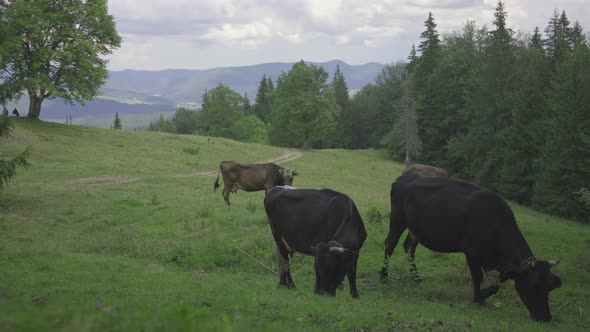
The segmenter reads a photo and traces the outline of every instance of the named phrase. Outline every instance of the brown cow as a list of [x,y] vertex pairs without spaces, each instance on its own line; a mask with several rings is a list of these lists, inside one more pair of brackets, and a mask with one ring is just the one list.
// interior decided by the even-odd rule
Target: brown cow
[[298,173],[282,167],[273,163],[258,164],[248,163],[241,163],[234,161],[222,161],[219,166],[219,171],[218,176],[214,184],[214,192],[219,186],[219,174],[223,176],[224,188],[222,194],[227,205],[230,205],[229,198],[229,194],[240,189],[248,192],[255,191],[265,190],[266,193],[275,186],[279,186],[292,185],[293,179]]
[[[400,176],[408,174],[415,174],[421,177],[448,177],[448,172],[444,169],[433,166],[418,164],[407,164],[406,167]],[[408,235],[404,241],[403,246],[405,253],[408,258],[411,267],[411,271],[414,275],[414,281],[420,281],[419,277],[416,274],[417,269],[414,261],[414,257],[418,241],[412,232],[408,230]],[[391,224],[390,226],[390,230],[388,235],[384,242],[385,242],[386,254],[384,260],[384,265],[380,273],[382,279],[386,278],[388,274],[388,258],[391,254],[387,255],[388,248],[392,248],[393,238]]]

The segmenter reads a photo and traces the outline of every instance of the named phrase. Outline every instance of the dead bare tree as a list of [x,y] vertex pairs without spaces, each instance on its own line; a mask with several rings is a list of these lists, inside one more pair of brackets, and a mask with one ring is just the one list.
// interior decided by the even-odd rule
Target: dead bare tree
[[422,145],[419,134],[418,120],[414,105],[414,98],[410,90],[408,70],[406,69],[404,78],[402,81],[404,93],[403,101],[403,105],[399,119],[400,128],[402,132],[402,143],[405,149],[405,157],[404,164],[407,165],[411,164],[413,159],[417,158],[421,152]]

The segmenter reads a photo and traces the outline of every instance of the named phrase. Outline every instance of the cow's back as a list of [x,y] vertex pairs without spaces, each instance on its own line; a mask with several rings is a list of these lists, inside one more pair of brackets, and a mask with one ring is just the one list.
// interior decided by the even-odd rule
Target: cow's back
[[[509,217],[511,211],[504,201],[495,193],[470,183],[442,177],[423,177],[412,175],[398,177],[392,186],[391,196],[392,210],[402,214],[408,227],[422,244],[432,250],[444,252],[455,252],[464,251],[466,246],[473,246],[473,240],[479,239],[483,240],[495,237],[502,225],[514,223],[514,218]],[[481,233],[488,234],[482,237]]]
[[[311,254],[308,250],[311,244],[337,239],[342,241],[344,246],[350,248],[360,248],[367,236],[362,220],[354,203],[347,195],[327,189],[318,190],[310,189],[287,189],[280,187],[276,187],[267,194],[264,201],[265,209],[272,227],[285,238],[289,245],[298,251]],[[355,236],[347,238],[338,233],[352,232]],[[299,238],[299,234],[308,234],[312,237]]]

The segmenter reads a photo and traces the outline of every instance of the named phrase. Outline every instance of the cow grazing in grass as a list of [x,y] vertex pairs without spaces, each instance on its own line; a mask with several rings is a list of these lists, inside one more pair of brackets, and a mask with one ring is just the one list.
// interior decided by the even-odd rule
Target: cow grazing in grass
[[465,254],[472,277],[475,303],[483,303],[486,298],[496,293],[500,287],[496,285],[480,289],[484,271],[495,270],[499,272],[501,281],[513,278],[517,292],[533,319],[543,321],[552,320],[547,297],[550,291],[561,286],[561,279],[551,272],[550,268],[556,265],[559,261],[548,261],[535,258],[517,224],[512,210],[502,198],[493,192],[470,183],[442,177],[421,177],[414,174],[408,174],[399,177],[392,185],[390,197],[391,201],[391,215],[389,236],[390,242],[386,241],[385,260],[391,255],[403,231],[408,228],[420,243],[433,251],[449,253],[460,252]]
[[248,163],[241,163],[234,161],[222,161],[219,166],[219,171],[218,176],[214,184],[214,192],[219,188],[219,178],[221,173],[224,184],[224,188],[222,194],[227,205],[230,205],[229,196],[231,192],[235,192],[239,189],[250,192],[265,190],[266,193],[271,189],[276,186],[292,185],[293,179],[298,173],[282,167],[273,163],[258,164]]
[[[420,164],[407,164],[401,175],[412,174],[425,177],[434,177],[439,176],[444,177],[448,177],[448,172],[444,169],[432,166]],[[417,270],[414,259],[415,253],[418,243],[416,237],[409,231],[403,243],[403,247],[410,264],[410,269],[414,276],[414,280],[418,282],[420,280],[416,274]],[[388,265],[389,261],[386,256],[384,263],[384,265],[380,272],[381,279],[386,279],[388,274]],[[388,236],[385,241],[385,247],[393,240]]]
[[270,226],[276,245],[276,253],[279,264],[280,278],[280,286],[294,287],[289,266],[289,255],[298,252],[315,257],[314,265],[316,277],[315,286],[315,293],[333,295],[346,276],[349,282],[351,295],[356,298],[358,294],[356,283],[356,268],[360,250],[367,236],[364,225],[356,206],[351,198],[341,193],[326,189],[319,190],[309,189],[295,189],[291,187],[275,187],[265,196],[264,204]]

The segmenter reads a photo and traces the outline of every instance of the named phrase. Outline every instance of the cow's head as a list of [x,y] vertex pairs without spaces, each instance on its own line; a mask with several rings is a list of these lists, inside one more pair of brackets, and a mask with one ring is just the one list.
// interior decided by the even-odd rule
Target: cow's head
[[350,260],[350,256],[355,255],[354,251],[344,248],[340,244],[335,241],[331,241],[327,243],[323,242],[316,245],[315,247],[316,251],[314,264],[316,276],[315,291],[318,294],[322,294],[335,295],[335,291],[342,282],[343,281],[347,271],[347,264]]
[[300,174],[296,172],[298,171],[287,169],[281,168],[279,171],[283,179],[282,184],[282,185],[291,186],[292,186],[294,176],[298,175]]
[[550,291],[561,286],[561,279],[550,271],[551,268],[559,263],[559,261],[550,261],[533,259],[508,272],[507,276],[515,280],[515,288],[525,306],[527,307],[532,318],[539,321],[551,321],[551,316],[548,300],[548,295]]

